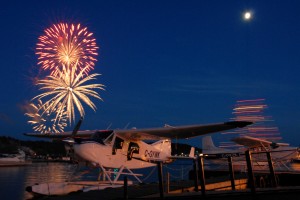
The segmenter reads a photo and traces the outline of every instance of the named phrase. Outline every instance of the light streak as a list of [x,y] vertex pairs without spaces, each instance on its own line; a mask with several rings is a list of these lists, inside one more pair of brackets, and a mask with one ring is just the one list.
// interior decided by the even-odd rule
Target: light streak
[[233,134],[241,136],[250,136],[254,137],[268,140],[273,141],[281,139],[279,131],[277,127],[271,125],[269,122],[273,121],[271,116],[266,116],[264,112],[269,107],[264,103],[266,99],[253,99],[249,100],[238,100],[233,111],[235,117],[231,120],[242,121],[250,121],[254,123],[250,126],[248,126],[241,129],[236,129],[230,132],[222,133],[228,135]]

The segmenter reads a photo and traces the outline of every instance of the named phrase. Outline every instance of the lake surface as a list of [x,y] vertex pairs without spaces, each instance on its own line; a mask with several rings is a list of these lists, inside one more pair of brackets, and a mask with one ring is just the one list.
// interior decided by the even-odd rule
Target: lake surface
[[[50,182],[61,182],[69,180],[97,180],[99,169],[95,168],[91,170],[91,169],[85,166],[80,166],[72,164],[66,163],[52,163],[33,163],[27,166],[9,167],[0,167],[0,200],[18,200],[31,199],[32,195],[24,190],[28,186],[34,185],[35,183]],[[164,165],[163,172],[165,175],[168,171],[171,180],[183,180],[188,178],[188,173],[192,168],[192,161],[177,161],[173,163],[168,165]],[[145,176],[141,177],[141,180],[145,182],[157,182],[157,172],[156,167],[152,168],[137,170],[134,172],[145,174]],[[300,170],[300,164],[292,164],[290,167],[293,169]]]
[[[28,186],[34,185],[35,183],[52,182],[61,182],[69,180],[97,180],[99,169],[97,168],[92,169],[85,166],[79,166],[74,164],[53,162],[54,163],[48,162],[50,163],[33,163],[29,165],[25,166],[5,167],[0,167],[0,200],[19,200],[30,199],[34,196],[24,190]],[[170,172],[170,178],[174,180],[176,179],[180,180],[183,179],[187,179],[189,170],[193,169],[192,168],[191,162],[185,162],[169,165],[164,167],[164,173]],[[137,170],[134,172],[145,174],[145,176],[141,177],[141,180],[145,182],[152,182],[157,181],[157,172],[156,167],[152,168]]]
[[32,198],[32,195],[25,191],[25,188],[36,183],[47,182],[56,182],[65,181],[72,177],[73,173],[77,166],[64,163],[35,163],[26,166],[6,167],[0,167],[0,200],[19,200],[28,199]]

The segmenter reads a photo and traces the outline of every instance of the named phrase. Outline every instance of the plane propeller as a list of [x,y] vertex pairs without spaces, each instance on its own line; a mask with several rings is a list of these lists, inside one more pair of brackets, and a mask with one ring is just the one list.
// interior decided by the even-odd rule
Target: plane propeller
[[79,130],[83,120],[83,119],[82,115],[79,121],[78,121],[72,132],[71,137],[69,137],[63,140],[63,142],[69,143],[70,144],[74,143],[74,142],[76,139],[76,135],[78,131]]
[[80,119],[74,128],[72,134],[71,138],[72,137],[75,137],[80,127],[83,120],[83,119],[82,115]]

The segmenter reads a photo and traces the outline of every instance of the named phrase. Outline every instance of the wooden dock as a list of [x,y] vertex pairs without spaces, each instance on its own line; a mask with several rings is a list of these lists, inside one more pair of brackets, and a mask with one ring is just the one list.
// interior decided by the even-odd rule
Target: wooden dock
[[[297,200],[300,195],[300,186],[289,187],[269,188],[257,189],[256,195],[252,195],[250,189],[236,190],[235,191],[229,190],[223,190],[219,191],[209,190],[206,193],[206,197],[202,196],[201,191],[197,192],[185,190],[183,192],[169,193],[165,193],[164,199],[193,199],[228,200],[251,200],[255,199],[264,200],[281,200],[286,199]],[[44,200],[81,200],[118,199],[124,199],[124,188],[109,188],[104,190],[98,191],[91,191],[83,193],[75,193],[64,196],[47,197],[41,198]],[[159,192],[158,185],[157,183],[151,184],[135,185],[128,187],[128,199],[161,199]]]

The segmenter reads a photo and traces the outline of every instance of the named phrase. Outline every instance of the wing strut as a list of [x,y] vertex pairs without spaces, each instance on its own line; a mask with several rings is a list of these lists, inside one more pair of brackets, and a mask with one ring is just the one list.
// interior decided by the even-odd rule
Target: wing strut
[[[104,174],[102,175],[107,178],[112,185],[117,183],[120,176],[121,175],[130,175],[134,177],[135,177],[135,178],[139,183],[143,183],[142,182],[138,177],[139,176],[143,176],[142,174],[138,174],[134,173],[128,168],[124,165],[121,166],[118,170],[118,172],[106,170],[102,165],[98,163],[100,167]],[[110,176],[112,174],[116,174],[115,178],[112,180]],[[129,172],[124,172],[124,170],[126,170]]]

